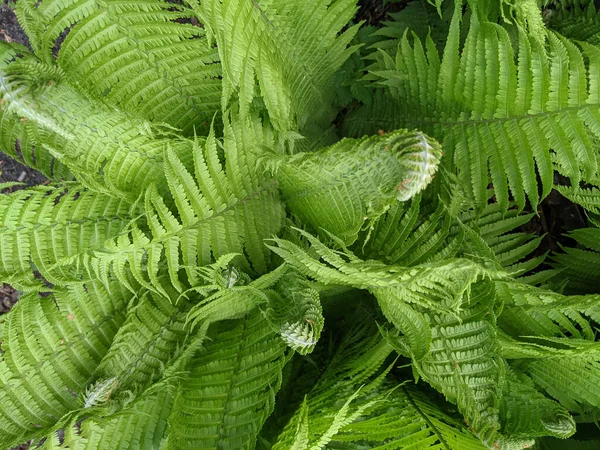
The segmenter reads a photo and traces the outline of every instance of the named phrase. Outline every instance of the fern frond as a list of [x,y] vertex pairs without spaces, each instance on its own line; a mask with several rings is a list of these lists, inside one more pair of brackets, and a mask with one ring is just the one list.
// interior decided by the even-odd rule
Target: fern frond
[[[37,144],[42,140],[40,136],[44,130],[38,130],[38,122],[27,120],[21,116],[16,117],[9,112],[5,112],[7,107],[4,90],[8,87],[4,85],[0,90],[0,147],[4,153],[21,162],[42,172],[46,177],[57,181],[72,180],[73,176],[65,165],[52,156],[48,150]],[[28,54],[30,49],[14,44],[10,44],[0,41],[0,73],[5,73],[6,69],[22,54]],[[39,115],[37,119],[42,119]]]
[[296,273],[290,272],[276,285],[269,296],[269,305],[266,317],[279,333],[284,342],[292,349],[303,355],[311,353],[318,341],[324,326],[324,320],[319,295],[309,284],[305,278]]
[[[5,146],[9,151],[14,148],[17,139],[39,147],[66,166],[85,186],[111,196],[126,198],[132,202],[138,199],[153,182],[161,183],[163,175],[163,153],[168,149],[177,154],[187,155],[193,145],[188,140],[164,138],[145,121],[133,118],[86,96],[63,81],[51,79],[48,83],[40,85],[39,77],[31,80],[31,71],[53,75],[52,66],[44,65],[29,54],[4,66],[0,66],[0,98],[3,102],[3,109],[0,113],[1,126],[12,133],[2,137]],[[14,128],[13,123],[22,121],[31,126]],[[22,152],[31,151],[23,147]]]
[[345,139],[332,146],[315,152],[298,154],[291,157],[276,157],[270,161],[270,166],[278,180],[283,194],[289,208],[302,219],[317,228],[322,228],[340,238],[349,244],[353,242],[361,228],[378,217],[396,201],[406,201],[422,190],[431,182],[441,156],[440,144],[421,133],[398,130],[386,135],[367,137],[360,140]]
[[531,386],[521,382],[514,378],[509,377],[504,387],[502,398],[500,414],[503,420],[502,427],[503,431],[514,438],[532,439],[537,437],[552,436],[564,439],[570,437],[575,431],[575,423],[569,412],[563,407],[543,395]]
[[167,123],[187,133],[208,131],[210,122],[220,109],[221,85],[217,51],[209,45],[202,28],[177,21],[194,17],[193,12],[178,5],[161,1],[107,1],[99,3],[92,0],[56,0],[40,2],[25,0],[17,3],[17,15],[36,32],[30,36],[36,55],[46,61],[52,60],[55,49],[59,48],[57,62],[69,80],[110,104],[154,122]]
[[505,306],[499,320],[499,325],[507,332],[513,336],[523,336],[570,337],[594,341],[596,336],[595,325],[600,319],[600,296],[596,295],[566,296],[554,292],[516,283],[497,283],[497,289]]
[[554,280],[556,283],[563,284],[567,292],[576,294],[593,293],[597,293],[600,280],[600,229],[591,227],[589,228],[574,230],[567,235],[579,243],[578,247],[563,247],[564,253],[556,253],[552,258],[556,263],[557,272]]
[[209,341],[192,361],[189,378],[181,385],[176,397],[169,420],[167,448],[190,449],[206,448],[241,449],[254,449],[259,430],[273,409],[275,395],[281,383],[281,373],[286,360],[284,344],[265,321],[261,312],[256,310],[244,318],[233,321],[224,321],[214,325],[209,331]]
[[268,250],[263,244],[263,240],[277,234],[282,225],[284,211],[275,182],[258,170],[256,158],[249,150],[267,143],[257,133],[261,131],[260,124],[237,121],[234,128],[229,122],[225,126],[226,134],[224,144],[225,165],[220,162],[218,151],[218,142],[212,133],[204,145],[195,140],[192,150],[193,170],[191,174],[174,151],[167,151],[164,166],[164,176],[175,204],[174,211],[169,208],[170,198],[161,195],[155,187],[150,187],[145,194],[145,219],[133,225],[131,232],[107,243],[106,248],[89,255],[84,262],[92,276],[104,279],[113,270],[122,282],[129,283],[129,270],[138,283],[150,289],[162,291],[159,275],[161,261],[165,261],[170,284],[180,291],[203,283],[198,268],[209,264],[222,255],[233,253],[241,255],[239,264],[243,270],[257,274],[266,272],[270,259]]
[[576,41],[585,41],[595,45],[600,44],[600,15],[594,3],[575,1],[569,2],[555,2],[553,8],[549,8],[546,14],[547,23],[549,27],[560,32],[563,36]]
[[556,185],[555,188],[564,196],[574,203],[579,205],[591,212],[595,214],[600,214],[600,187],[600,179],[595,178],[588,181],[589,185],[584,187],[578,186],[574,186]]
[[482,282],[474,285],[469,296],[465,301],[468,305],[457,316],[425,314],[431,326],[431,344],[429,353],[420,360],[413,360],[414,365],[421,376],[436,389],[444,394],[449,401],[456,404],[474,433],[488,446],[505,439],[498,435],[500,430],[499,411],[499,400],[503,383],[503,364],[499,355],[495,329],[493,325],[496,299],[493,282]]
[[346,426],[335,437],[329,448],[335,449],[356,450],[367,448],[377,449],[394,448],[484,450],[485,446],[467,430],[465,424],[444,412],[440,406],[424,395],[414,386],[404,385],[392,392],[364,418]]
[[416,196],[410,203],[392,205],[386,213],[377,220],[360,248],[353,249],[367,259],[377,259],[388,263],[409,266],[425,263],[434,262],[467,254],[476,255],[494,260],[509,273],[517,275],[530,271],[544,261],[546,254],[531,259],[527,257],[538,248],[542,238],[531,233],[518,232],[514,230],[529,221],[534,214],[520,214],[518,210],[512,208],[507,211],[497,203],[488,204],[480,213],[470,209],[464,210],[464,198],[459,189],[454,188],[435,203]]
[[600,381],[600,374],[599,351],[594,354],[585,356],[579,355],[558,357],[542,359],[520,360],[512,366],[527,374],[535,383],[539,389],[545,390],[547,394],[554,398],[566,408],[572,411],[580,411],[586,407],[593,407],[596,411],[600,406],[600,392],[598,388]]
[[459,215],[459,220],[473,230],[486,243],[498,262],[506,271],[514,276],[520,275],[532,270],[541,264],[545,259],[547,254],[531,257],[532,253],[540,246],[543,236],[516,230],[526,224],[534,217],[535,213],[523,214],[514,208],[506,210],[498,203],[489,204],[479,213],[470,210]]
[[0,445],[7,449],[34,436],[42,437],[44,431],[49,432],[63,415],[79,408],[79,403],[96,367],[108,351],[114,337],[125,318],[125,313],[131,294],[114,282],[109,293],[99,281],[56,289],[52,297],[43,298],[33,294],[22,297],[7,317],[2,337],[3,354],[0,363]]
[[78,275],[70,263],[93,248],[102,248],[105,241],[121,232],[133,218],[134,211],[132,205],[127,202],[89,191],[76,184],[60,187],[41,187],[18,191],[11,194],[0,195],[0,279],[26,290],[33,289],[43,289],[42,281],[36,278],[32,270],[36,270],[47,280],[54,284],[64,284],[70,280],[77,281]]
[[[302,273],[322,283],[349,286],[370,290],[379,300],[381,297],[398,299],[437,311],[451,312],[460,309],[462,294],[468,290],[472,283],[484,276],[493,276],[484,267],[470,260],[462,258],[447,259],[440,262],[410,267],[387,265],[377,261],[362,261],[348,250],[336,251],[325,246],[317,238],[302,230],[297,231],[310,242],[313,251],[318,255],[318,260],[296,244],[282,239],[272,239],[276,245],[268,246],[289,264]],[[502,274],[495,275],[501,278]]]
[[[176,305],[163,296],[148,292],[140,294],[136,304],[128,309],[126,319],[118,331],[110,348],[94,372],[95,383],[89,388],[93,391],[98,389],[98,383],[113,387],[112,392],[118,389],[122,392],[127,389],[138,392],[162,377],[165,370],[180,354],[184,345],[189,339],[189,332],[185,328],[185,319],[189,305],[183,301]],[[204,333],[203,328],[198,333]]]
[[326,128],[334,117],[333,100],[335,74],[357,47],[347,47],[357,30],[357,25],[342,31],[356,12],[356,0],[320,0],[309,3],[297,0],[261,0],[244,2],[213,0],[207,1],[187,0],[198,13],[209,32],[208,36],[216,40],[224,75],[222,106],[227,109],[235,96],[239,101],[241,116],[247,116],[252,100],[260,94],[266,106],[270,118],[278,131],[301,130],[312,127]]
[[[388,263],[408,266],[437,261],[456,256],[463,245],[464,234],[459,226],[454,232],[452,225],[457,223],[458,212],[453,210],[453,206],[441,202],[431,212],[431,206],[420,197],[415,197],[410,202],[393,204],[385,214],[376,221],[368,239],[362,246],[361,251],[365,258],[382,260]],[[456,195],[454,200],[460,196]]]
[[[270,290],[287,272],[286,267],[282,266],[250,282],[248,276],[240,272],[232,266],[225,270],[235,269],[238,273],[239,278],[235,284],[230,283],[228,279],[227,284],[214,284],[214,277],[206,277],[208,284],[191,288],[190,290],[181,294],[182,297],[187,297],[190,292],[196,292],[205,298],[195,303],[187,316],[187,322],[195,326],[201,323],[209,323],[243,317],[257,307],[269,303],[274,303],[275,299],[269,298]],[[218,262],[210,266],[217,266]]]
[[513,283],[500,282],[495,284],[500,298],[505,304],[498,321],[499,325],[520,342],[516,345],[503,339],[503,345],[508,344],[502,351],[506,356],[511,358],[511,366],[516,370],[529,376],[536,385],[571,411],[580,411],[582,407],[598,408],[600,404],[600,390],[596,387],[600,376],[600,366],[597,361],[600,356],[600,348],[596,341],[595,325],[599,319],[600,299],[598,295],[574,296],[566,296],[526,285]]
[[[553,185],[553,168],[570,177],[572,185],[593,177],[598,165],[594,143],[600,136],[597,123],[600,112],[597,91],[596,74],[600,53],[594,46],[582,43],[577,46],[556,33],[546,32],[545,49],[539,41],[516,29],[518,37],[514,47],[506,29],[490,22],[480,22],[476,14],[472,15],[467,38],[459,54],[461,9],[455,11],[443,57],[439,55],[430,37],[423,43],[415,37],[413,44],[407,34],[400,41],[395,59],[384,53],[380,54],[378,67],[371,70],[394,100],[387,99],[384,94],[377,96],[367,110],[350,115],[345,129],[352,135],[379,128],[418,127],[441,141],[447,154],[446,167],[458,172],[460,183],[467,188],[468,197],[481,210],[487,203],[488,182],[493,182],[497,202],[507,208],[509,204],[509,191],[519,208],[524,208],[527,198],[534,207],[541,198],[545,197]],[[356,128],[352,126],[359,121],[367,121]],[[541,186],[536,182],[536,171],[540,178]]]

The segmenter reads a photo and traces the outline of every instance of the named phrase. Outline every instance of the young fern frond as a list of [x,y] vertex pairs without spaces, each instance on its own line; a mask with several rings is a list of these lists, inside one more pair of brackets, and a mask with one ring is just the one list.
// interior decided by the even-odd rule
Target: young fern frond
[[25,0],[17,4],[17,14],[32,32],[31,43],[37,56],[48,62],[53,61],[53,53],[59,48],[56,62],[71,82],[84,88],[91,94],[120,109],[158,123],[166,123],[188,134],[207,132],[211,121],[220,108],[221,86],[217,50],[210,47],[202,28],[179,22],[194,16],[193,12],[181,6],[161,1],[107,1],[99,3],[91,0],[56,0],[40,2]]
[[427,187],[436,171],[441,155],[441,149],[438,143],[421,133],[398,130],[386,135],[367,137],[359,140],[345,139],[332,146],[315,152],[298,154],[291,157],[274,157],[268,164],[278,180],[284,197],[290,209],[302,219],[316,228],[320,228],[340,238],[348,244],[354,242],[360,230],[377,218],[396,201],[406,201]]
[[294,243],[281,239],[273,239],[275,245],[268,246],[289,264],[302,273],[322,283],[343,285],[370,290],[381,302],[381,298],[394,298],[439,312],[451,313],[460,309],[462,303],[461,295],[468,290],[473,283],[485,276],[503,277],[502,273],[492,274],[481,265],[471,260],[463,258],[447,259],[441,262],[426,264],[410,267],[387,265],[378,261],[362,261],[348,250],[340,251],[332,250],[320,242],[317,238],[301,230],[297,231],[308,240],[312,246],[311,251],[316,257]]
[[322,309],[318,292],[313,289],[304,277],[294,272],[290,272],[274,288],[269,296],[269,303],[266,317],[279,333],[284,342],[294,350],[303,355],[307,354],[313,351],[319,339],[324,326],[324,319],[322,313]]
[[[14,114],[7,110],[10,105],[5,97],[9,95],[9,89],[14,89],[17,96],[28,90],[26,86],[9,86],[9,80],[5,78],[7,69],[20,55],[30,53],[26,47],[0,41],[0,73],[2,78],[0,90],[0,147],[4,153],[43,173],[47,177],[54,180],[72,180],[73,176],[67,167],[59,161],[45,148],[38,144],[46,139],[55,138],[57,142],[62,142],[62,138],[55,133],[49,134],[41,127],[41,123],[48,125],[48,118],[43,116],[43,112],[39,111],[35,114],[37,121],[31,121],[18,114]],[[29,75],[37,73],[30,69]]]
[[575,431],[575,422],[567,410],[554,401],[546,397],[538,391],[531,384],[526,384],[520,381],[514,376],[509,376],[504,386],[500,411],[502,422],[502,429],[512,437],[533,441],[534,437],[553,436],[564,439],[570,437]]
[[[464,199],[459,190],[455,189],[446,196],[439,198],[437,205],[417,196],[409,203],[397,203],[391,206],[388,211],[377,220],[360,247],[356,244],[353,248],[363,259],[375,259],[392,264],[409,266],[438,261],[466,254],[481,254],[495,261],[509,273],[520,274],[530,271],[544,261],[546,255],[527,259],[530,254],[538,248],[542,237],[514,230],[531,220],[532,214],[519,214],[518,210],[512,208],[506,211],[498,204],[491,204],[479,213],[473,210],[462,211]],[[361,244],[362,238],[357,241]]]

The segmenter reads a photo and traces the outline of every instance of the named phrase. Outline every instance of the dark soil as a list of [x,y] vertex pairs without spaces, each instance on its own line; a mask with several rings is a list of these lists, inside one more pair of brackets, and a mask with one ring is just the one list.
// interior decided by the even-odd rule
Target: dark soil
[[0,39],[10,42],[17,42],[29,46],[29,42],[25,34],[19,24],[15,15],[10,6],[10,4],[15,2],[4,0],[2,5],[0,5]]

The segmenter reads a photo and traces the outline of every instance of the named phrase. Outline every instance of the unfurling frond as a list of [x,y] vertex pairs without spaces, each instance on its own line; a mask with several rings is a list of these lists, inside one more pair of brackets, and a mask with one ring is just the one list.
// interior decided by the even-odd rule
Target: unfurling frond
[[269,294],[269,300],[267,318],[279,333],[284,342],[299,353],[304,355],[312,352],[318,341],[324,326],[324,320],[319,295],[309,284],[304,277],[291,271],[279,282]]
[[575,431],[575,423],[572,417],[566,409],[537,391],[533,386],[525,384],[509,376],[504,388],[500,413],[503,420],[502,428],[505,432],[514,437],[520,437],[526,439],[543,436],[553,436],[561,438],[569,438]]
[[179,388],[169,420],[167,448],[196,450],[200,448],[245,449],[254,449],[258,433],[274,407],[274,398],[280,386],[282,370],[285,363],[285,345],[265,320],[261,312],[256,309],[244,318],[233,321],[223,321],[211,327],[206,345],[191,362],[189,378]]
[[330,147],[311,153],[303,153],[288,157],[278,157],[270,162],[273,173],[278,180],[286,202],[294,213],[317,229],[321,228],[349,243],[353,242],[363,227],[377,218],[396,201],[406,201],[425,188],[430,183],[437,168],[441,155],[441,149],[438,143],[421,133],[399,130],[380,136],[365,137],[359,140],[345,139]]
[[90,408],[106,402],[108,401],[111,395],[118,387],[119,383],[117,377],[113,377],[105,380],[100,380],[94,384],[86,391],[84,399],[84,408]]

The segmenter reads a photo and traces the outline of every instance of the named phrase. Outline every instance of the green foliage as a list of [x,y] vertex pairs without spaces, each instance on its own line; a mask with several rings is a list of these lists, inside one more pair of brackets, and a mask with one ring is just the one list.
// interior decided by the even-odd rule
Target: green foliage
[[598,153],[600,138],[600,14],[594,5],[576,0],[539,1],[477,0],[390,2],[402,6],[377,26],[355,22],[356,0],[215,0],[168,2],[161,0],[17,0],[14,8],[31,46],[0,42],[0,150],[47,175],[48,184],[25,188],[18,183],[0,184],[0,280],[22,290],[18,304],[0,320],[0,447],[9,448],[31,439],[45,449],[101,450],[126,449],[403,449],[486,450],[595,448],[600,407],[600,351],[599,232],[594,226],[573,230],[550,257],[539,207],[554,187],[585,210],[592,226],[600,209]]

